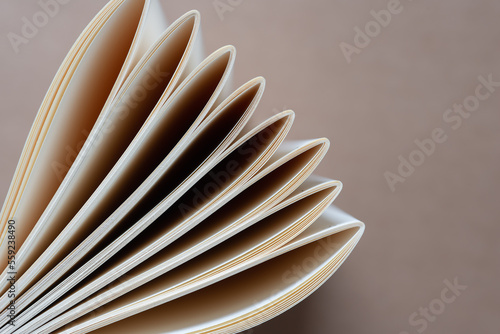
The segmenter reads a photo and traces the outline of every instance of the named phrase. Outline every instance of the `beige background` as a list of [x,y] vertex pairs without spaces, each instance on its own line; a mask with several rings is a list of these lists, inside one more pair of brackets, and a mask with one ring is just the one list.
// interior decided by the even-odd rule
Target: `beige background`
[[[201,11],[207,53],[225,44],[234,44],[238,50],[235,84],[239,85],[259,74],[268,80],[267,91],[258,111],[260,120],[281,109],[290,108],[298,113],[293,138],[329,137],[333,143],[331,152],[320,168],[320,174],[344,181],[344,189],[336,203],[366,223],[366,234],[350,258],[323,287],[294,309],[256,329],[253,333],[418,333],[407,319],[411,314],[440,296],[444,280],[456,279],[468,288],[427,326],[425,333],[498,333],[500,328],[499,252],[500,180],[500,90],[494,92],[456,131],[443,121],[445,111],[474,93],[480,75],[492,74],[494,80],[500,81],[500,3],[495,1],[460,1],[402,0],[402,10],[348,64],[339,47],[340,42],[353,43],[355,26],[362,27],[373,19],[369,11],[387,8],[388,0],[336,1],[230,1],[232,11],[224,12],[222,21],[210,1],[165,1],[171,21],[193,7]],[[107,0],[72,0],[16,55],[5,38],[8,32],[19,32],[23,16],[33,15],[39,8],[35,0],[1,0],[0,5],[0,94],[2,103],[0,133],[0,196],[5,195],[25,139],[40,103],[61,61],[80,32]],[[407,158],[416,147],[413,140],[427,138],[436,127],[444,129],[448,138],[392,193],[384,177],[386,171],[397,172],[399,154]]]

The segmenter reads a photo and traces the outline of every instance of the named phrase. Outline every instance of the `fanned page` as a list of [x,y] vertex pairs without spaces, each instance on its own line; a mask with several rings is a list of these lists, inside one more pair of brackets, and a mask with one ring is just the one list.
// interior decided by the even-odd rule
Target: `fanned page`
[[[79,213],[69,223],[55,241],[37,260],[34,265],[48,261],[57,264],[56,275],[62,275],[66,261],[55,261],[60,258],[52,249],[61,249],[67,253],[66,259],[73,264],[86,253],[82,248],[87,250],[92,239],[104,237],[103,230],[109,230],[111,225],[115,224],[128,213],[131,207],[139,201],[148,189],[165,171],[166,167],[173,169],[175,165],[171,163],[180,152],[184,143],[190,140],[190,134],[194,131],[196,124],[190,124],[195,117],[198,123],[204,118],[204,113],[208,112],[227,74],[229,67],[232,63],[231,48],[221,48],[200,65],[200,71],[193,73],[172,97],[175,103],[166,105],[154,118],[159,122],[147,122],[104,181],[90,200],[93,204],[100,205],[99,210],[88,211],[88,202]],[[25,289],[34,273],[42,274],[32,266],[17,282],[17,288],[20,292]],[[97,225],[114,210],[115,212],[98,229]],[[72,243],[71,247],[64,247],[61,242]],[[156,171],[149,179],[144,180],[154,169]],[[160,167],[156,168],[155,162],[159,163],[164,160]],[[165,153],[175,147],[165,158]],[[91,232],[91,236],[85,239],[86,234]],[[197,99],[192,98],[192,94],[197,95]],[[136,189],[142,181],[143,186]],[[187,107],[188,112],[180,107]],[[82,221],[82,214],[87,219]],[[85,242],[78,246],[79,241]],[[38,283],[46,282],[41,279]],[[190,170],[186,168],[180,172]],[[182,141],[176,142],[182,137]],[[35,291],[40,292],[39,287]],[[144,161],[150,162],[145,165]]]
[[[0,299],[0,333],[84,333],[92,331],[107,333],[235,333],[255,326],[290,308],[318,288],[343,263],[363,234],[364,224],[331,205],[342,189],[342,182],[312,174],[331,146],[328,139],[286,140],[295,118],[293,110],[282,111],[254,127],[251,121],[264,92],[265,79],[257,76],[233,91],[231,80],[236,54],[234,47],[224,46],[205,57],[200,34],[200,13],[190,11],[169,25],[158,0],[112,0],[96,16],[77,40],[61,66],[44,100],[28,138],[1,212],[2,289]],[[291,269],[301,264],[299,271]]]
[[[57,332],[64,333],[86,333],[91,331],[98,333],[237,333],[255,326],[281,313],[309,295],[334,273],[351,252],[359,240],[364,230],[363,224],[335,207],[330,207],[317,221],[288,244],[260,258],[255,259],[198,286],[198,290],[164,302],[168,295],[159,284],[154,284],[150,290],[142,289],[123,300],[118,300],[96,311],[97,316],[91,315],[69,324]],[[181,272],[177,275],[165,279],[178,280]]]
[[[50,123],[45,125],[47,132],[40,146],[40,150],[16,210],[10,216],[16,218],[16,246],[19,250],[16,261],[17,274],[22,274],[29,264],[39,255],[35,252],[46,247],[48,241],[56,235],[69,217],[82,203],[86,195],[95,185],[106,166],[101,159],[89,159],[84,161],[93,168],[82,169],[80,164],[86,158],[84,154],[77,156],[83,145],[97,141],[89,135],[96,122],[105,123],[106,113],[100,113],[113,98],[125,79],[125,69],[136,65],[131,62],[145,51],[130,44],[138,40],[133,38],[142,30],[137,28],[140,18],[147,13],[139,1],[115,4],[116,9],[105,17],[97,16],[102,26],[97,29],[93,27],[94,36],[85,37],[88,44],[86,49],[80,48],[80,59],[72,59],[71,64],[73,72],[71,76],[67,75],[65,88],[58,91],[51,106],[55,111]],[[27,237],[31,247],[21,247]],[[38,233],[44,233],[42,237],[33,238]],[[155,30],[150,28],[148,34],[154,34]],[[150,17],[148,26],[155,23]],[[93,145],[103,150],[102,145]],[[27,235],[32,228],[31,238]],[[161,20],[155,24],[162,26]],[[67,178],[63,178],[67,173],[71,175]],[[149,40],[156,37],[150,35]],[[2,277],[6,278],[5,271]]]
[[[180,27],[167,32],[170,39],[161,40],[160,48],[155,48],[157,52],[152,55],[147,53],[126,81],[111,106],[104,109],[65,179],[59,188],[55,196],[39,220],[28,238],[31,248],[21,247],[17,257],[17,274],[24,274],[27,267],[37,260],[37,264],[41,263],[40,253],[48,247],[50,243],[64,227],[68,230],[67,222],[75,215],[112,167],[147,117],[155,114],[153,108],[161,94],[166,95],[171,91],[174,85],[171,81],[180,75],[175,74],[184,53],[184,49],[193,34],[197,19],[196,13],[182,18]],[[146,96],[138,104],[137,91],[148,85],[153,88],[146,92]],[[92,212],[94,216],[99,216],[105,209],[105,198],[98,207]],[[59,260],[62,256],[50,251],[50,256],[53,263]],[[24,281],[18,281],[18,292],[24,291]],[[23,275],[26,279],[33,276],[33,270]],[[73,229],[73,237],[77,237],[79,230]],[[166,49],[170,49],[169,57],[165,57]],[[177,55],[170,50],[179,49]],[[91,223],[87,223],[87,229],[92,228]],[[107,211],[111,209],[111,205],[107,205]],[[172,77],[167,73],[174,73]],[[39,268],[36,272],[43,272]],[[66,247],[66,251],[72,247]]]

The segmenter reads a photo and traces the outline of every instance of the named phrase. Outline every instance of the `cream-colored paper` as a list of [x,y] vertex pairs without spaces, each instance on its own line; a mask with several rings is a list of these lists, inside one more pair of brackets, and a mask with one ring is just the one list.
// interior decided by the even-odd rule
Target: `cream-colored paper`
[[[50,87],[30,133],[1,213],[2,242],[0,250],[6,253],[7,219],[15,218],[17,239],[15,301],[6,289],[13,288],[7,280],[11,269],[3,262],[0,308],[0,333],[103,332],[233,333],[250,328],[288,309],[316,289],[339,267],[355,246],[365,229],[362,223],[330,205],[343,189],[340,182],[312,175],[331,145],[327,139],[285,140],[294,122],[294,111],[282,111],[253,128],[248,124],[264,92],[265,80],[259,76],[233,91],[231,80],[236,54],[233,46],[222,47],[205,58],[200,37],[200,14],[192,10],[168,25],[158,0],[112,0],[87,27],[70,51]],[[302,263],[303,271],[290,270],[297,263]],[[12,304],[17,317],[12,318]]]
[[[364,225],[338,209],[330,207],[318,220],[290,243],[271,253],[239,267],[233,268],[233,276],[225,275],[218,277],[219,284],[213,284],[218,279],[213,277],[207,287],[165,304],[162,299],[167,296],[160,293],[132,304],[126,303],[121,307],[114,309],[113,305],[121,305],[119,300],[112,303],[104,313],[97,316],[80,319],[63,328],[62,333],[86,333],[111,323],[116,322],[112,325],[104,327],[96,332],[109,333],[133,333],[138,331],[146,333],[236,333],[257,325],[291,307],[313,291],[337,269],[352,250],[364,231]],[[294,273],[293,267],[302,264],[302,272]],[[130,317],[133,313],[138,315]]]

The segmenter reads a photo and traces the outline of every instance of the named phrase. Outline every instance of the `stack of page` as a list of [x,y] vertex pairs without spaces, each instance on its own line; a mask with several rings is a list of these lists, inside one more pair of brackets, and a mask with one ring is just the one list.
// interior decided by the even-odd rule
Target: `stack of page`
[[254,78],[235,90],[231,89],[230,81],[236,49],[226,45],[206,57],[202,49],[199,12],[191,11],[169,25],[157,0],[111,0],[98,14],[80,35],[59,69],[43,101],[27,140],[1,212],[0,334],[17,333],[234,333],[253,327],[285,311],[309,295],[331,276],[355,247],[364,230],[364,224],[331,205],[341,190],[342,183],[312,174],[329,149],[329,141],[323,138],[303,141],[285,141],[294,119],[294,111],[284,111],[253,127],[249,121],[263,94],[265,83],[262,77]]

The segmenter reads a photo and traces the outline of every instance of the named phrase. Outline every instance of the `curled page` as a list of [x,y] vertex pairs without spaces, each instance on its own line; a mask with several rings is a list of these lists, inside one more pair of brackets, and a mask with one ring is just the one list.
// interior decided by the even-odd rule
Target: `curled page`
[[21,333],[84,333],[92,331],[109,333],[236,333],[262,323],[293,306],[324,283],[346,259],[363,234],[365,225],[331,205],[342,189],[342,182],[318,176],[314,172],[329,150],[330,142],[325,138],[302,140],[286,139],[296,118],[293,110],[279,112],[253,128],[250,123],[264,92],[265,78],[255,77],[234,90],[230,84],[237,51],[232,45],[223,46],[205,57],[200,34],[200,14],[193,9],[168,25],[158,0],[111,0],[82,33],[61,66],[43,102],[27,141],[0,216],[1,241],[0,251],[7,255],[11,222],[16,226],[16,248],[11,258],[1,256],[0,334]]

